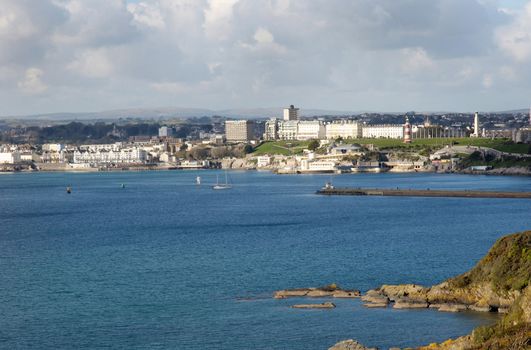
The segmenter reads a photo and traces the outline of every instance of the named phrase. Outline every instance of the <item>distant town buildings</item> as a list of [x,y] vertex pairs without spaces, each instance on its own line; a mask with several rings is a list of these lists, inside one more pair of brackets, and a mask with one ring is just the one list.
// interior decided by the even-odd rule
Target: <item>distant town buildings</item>
[[253,130],[254,130],[253,122],[249,120],[227,120],[225,123],[225,134],[227,142],[246,142],[254,139],[254,134]]

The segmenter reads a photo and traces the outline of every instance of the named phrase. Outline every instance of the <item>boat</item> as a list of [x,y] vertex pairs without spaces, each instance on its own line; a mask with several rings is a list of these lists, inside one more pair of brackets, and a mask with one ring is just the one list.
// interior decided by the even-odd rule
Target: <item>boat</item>
[[68,186],[66,189],[67,194],[71,194],[72,190],[71,186]]
[[219,183],[219,175],[217,175],[217,179],[216,183],[212,188],[215,190],[221,190],[230,189],[233,187],[228,182],[227,172],[225,172],[225,183]]
[[125,184],[122,183],[121,186],[122,190],[123,189],[125,188]]
[[201,178],[202,177],[198,176],[196,178],[196,185],[201,185]]

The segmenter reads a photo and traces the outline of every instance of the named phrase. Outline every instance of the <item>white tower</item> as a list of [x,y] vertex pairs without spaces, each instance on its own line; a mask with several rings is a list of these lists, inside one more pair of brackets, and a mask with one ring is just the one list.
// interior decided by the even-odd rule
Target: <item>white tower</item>
[[471,133],[471,137],[479,137],[479,119],[478,112],[475,112],[474,119],[474,131],[472,135]]

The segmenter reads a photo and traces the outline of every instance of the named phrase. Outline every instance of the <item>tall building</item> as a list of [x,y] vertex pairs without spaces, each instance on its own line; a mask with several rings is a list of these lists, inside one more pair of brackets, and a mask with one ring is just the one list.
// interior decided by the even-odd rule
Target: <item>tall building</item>
[[173,134],[173,129],[166,126],[163,126],[159,128],[159,137],[171,137]]
[[298,114],[299,108],[295,108],[294,105],[290,105],[290,107],[288,108],[284,108],[283,111],[283,118],[285,121],[289,121],[298,120]]
[[474,132],[469,136],[472,137],[478,137],[480,136],[479,131],[479,119],[478,112],[475,112],[474,119]]
[[253,139],[254,135],[253,131],[254,129],[253,122],[248,120],[235,120],[229,121],[228,119],[225,123],[225,130],[226,140],[230,142],[245,142]]

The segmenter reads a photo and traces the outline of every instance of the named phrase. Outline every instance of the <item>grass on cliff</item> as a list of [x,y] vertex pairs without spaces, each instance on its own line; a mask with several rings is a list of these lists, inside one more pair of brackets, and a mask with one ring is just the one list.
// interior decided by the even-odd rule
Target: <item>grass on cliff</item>
[[524,232],[510,235],[500,238],[489,251],[487,255],[471,270],[448,281],[452,286],[462,288],[472,284],[490,282],[494,290],[501,292],[513,290],[523,290],[526,286],[530,285],[531,277],[531,231]]
[[302,154],[302,151],[308,147],[309,141],[266,141],[261,144],[254,150],[253,154],[254,156],[265,155],[289,155]]
[[469,146],[485,147],[492,148],[504,152],[510,153],[531,154],[531,146],[527,144],[517,144],[508,139],[471,138],[440,138],[418,139],[413,139],[412,144],[405,144],[399,139],[393,139],[378,138],[374,139],[349,139],[344,142],[356,143],[364,145],[371,144],[381,149],[389,149],[398,148],[415,149],[415,148],[428,146],[435,147],[442,147],[450,144],[464,146],[471,145]]
[[488,349],[491,350],[508,350],[531,349],[531,324],[529,319],[524,316],[524,308],[529,306],[531,302],[531,285],[522,294],[513,304],[510,309],[508,314],[494,325],[490,326],[482,326],[475,329],[472,334],[472,339],[474,343],[470,350]]
[[[466,145],[492,148],[504,152],[512,153],[531,154],[531,146],[526,144],[517,144],[508,139],[467,138],[441,138],[419,139],[414,139],[411,144],[405,144],[399,139],[375,138],[361,138],[359,139],[346,139],[344,142],[364,145],[371,144],[380,149],[398,149],[410,151],[418,151],[425,148],[434,149],[438,149],[450,144],[467,146]],[[253,155],[262,155],[269,154],[290,155],[302,153],[303,149],[307,148],[309,141],[265,141],[255,149]]]

